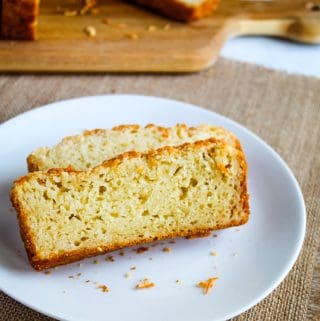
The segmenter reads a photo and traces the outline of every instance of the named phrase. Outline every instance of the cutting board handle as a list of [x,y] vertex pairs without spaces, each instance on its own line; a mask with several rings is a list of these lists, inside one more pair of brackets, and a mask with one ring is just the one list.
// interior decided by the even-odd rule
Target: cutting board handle
[[313,2],[297,1],[292,2],[289,6],[284,0],[284,4],[272,2],[266,4],[259,11],[255,11],[254,7],[255,3],[252,3],[252,11],[249,10],[245,13],[238,12],[238,15],[233,17],[235,23],[234,36],[243,35],[261,35],[282,37],[296,41],[307,43],[320,43],[320,1],[318,5]]
[[290,16],[286,18],[276,19],[278,18],[269,18],[256,20],[251,18],[249,19],[242,19],[237,21],[238,25],[235,29],[235,36],[244,35],[258,35],[282,37],[292,40],[307,43],[320,43],[320,13],[317,12],[313,15],[304,17],[298,16]]

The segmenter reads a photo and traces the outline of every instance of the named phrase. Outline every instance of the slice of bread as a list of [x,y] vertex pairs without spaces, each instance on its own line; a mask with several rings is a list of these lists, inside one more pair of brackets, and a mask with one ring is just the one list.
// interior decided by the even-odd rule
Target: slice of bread
[[171,146],[180,145],[186,142],[193,142],[199,140],[203,140],[212,137],[224,140],[233,146],[240,147],[239,143],[235,136],[230,132],[220,127],[216,127],[208,125],[204,125],[189,128],[185,125],[177,125],[170,128],[161,127],[150,124],[143,128],[138,125],[122,125],[109,130],[98,129],[91,131],[85,131],[82,135],[72,136],[63,139],[59,144],[52,148],[41,148],[32,153],[27,160],[29,171],[47,170],[51,168],[62,168],[71,167],[76,170],[87,170],[98,165],[106,160],[128,151],[134,150],[140,152],[145,152],[149,150],[165,146]]
[[71,262],[124,247],[160,239],[201,234],[213,230],[247,223],[249,213],[248,198],[246,181],[247,169],[245,157],[242,151],[214,138],[208,140],[189,143],[176,147],[166,147],[143,154],[136,152],[128,152],[106,162],[88,171],[74,171],[66,169],[53,169],[46,172],[34,172],[16,181],[11,192],[12,203],[17,212],[21,231],[30,262],[35,269],[40,270]]
[[36,37],[37,18],[39,10],[39,0],[2,0],[1,19],[1,25],[0,36],[3,38],[13,39],[30,40],[34,40]]
[[207,15],[217,8],[220,0],[131,0],[134,2],[149,8],[156,10],[169,17],[182,21],[186,21],[186,22],[199,19]]

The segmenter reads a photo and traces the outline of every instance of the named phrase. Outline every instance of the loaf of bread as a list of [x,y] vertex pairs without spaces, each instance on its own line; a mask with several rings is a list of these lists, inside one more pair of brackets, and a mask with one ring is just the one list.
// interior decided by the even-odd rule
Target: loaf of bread
[[199,19],[207,15],[214,10],[218,6],[219,0],[131,0],[146,7],[156,10],[169,17],[182,21],[190,21],[194,20]]
[[231,132],[219,127],[208,125],[204,125],[189,128],[183,124],[174,126],[170,128],[156,126],[151,123],[145,127],[141,127],[138,125],[122,125],[109,130],[98,129],[91,131],[86,131],[81,135],[67,137],[54,147],[50,149],[45,147],[37,150],[30,155],[27,160],[29,171],[47,170],[53,168],[62,168],[71,167],[76,170],[87,170],[98,165],[106,160],[128,151],[134,150],[140,152],[145,152],[151,149],[159,148],[165,146],[175,146],[180,145],[186,142],[193,142],[199,140],[204,140],[212,137],[224,140],[233,146],[241,148],[237,138]]
[[36,35],[37,19],[39,8],[39,0],[2,0],[1,17],[0,21],[1,25],[0,32],[0,36],[3,38],[13,39],[30,40],[34,40]]
[[87,171],[74,171],[70,169],[53,169],[46,172],[32,172],[16,181],[11,192],[12,203],[17,211],[21,234],[32,266],[38,270],[52,267],[128,246],[161,239],[199,234],[213,230],[243,224],[248,221],[249,212],[247,188],[246,182],[247,168],[245,157],[242,151],[223,141],[212,138],[206,140],[189,143],[176,147],[165,147],[145,153],[129,152],[121,155]]

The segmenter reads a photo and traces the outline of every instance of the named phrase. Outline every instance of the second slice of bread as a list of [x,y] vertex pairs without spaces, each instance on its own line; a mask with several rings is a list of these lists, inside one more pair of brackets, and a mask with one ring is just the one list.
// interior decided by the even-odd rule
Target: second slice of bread
[[77,135],[64,138],[61,142],[52,148],[42,147],[30,154],[27,160],[29,171],[48,170],[52,168],[62,168],[71,167],[76,170],[87,170],[96,166],[106,160],[128,151],[146,152],[151,149],[155,149],[165,146],[177,146],[187,142],[193,142],[199,140],[204,140],[212,137],[223,140],[235,147],[240,148],[240,143],[232,133],[223,128],[209,125],[203,125],[196,127],[189,127],[179,124],[170,128],[157,126],[150,124],[145,127],[137,125],[122,125],[115,127],[111,130],[99,129],[90,131],[86,131],[81,135]]
[[11,193],[11,200],[17,212],[22,236],[32,266],[38,270],[52,267],[127,246],[165,238],[194,235],[217,229],[244,224],[248,219],[249,211],[246,181],[247,168],[244,153],[239,149],[235,148],[224,142],[212,138],[207,140],[190,143],[177,147],[166,147],[143,154],[136,152],[129,152],[108,161],[91,170],[80,172],[64,169],[56,169],[45,172],[35,172],[19,179],[15,184]]

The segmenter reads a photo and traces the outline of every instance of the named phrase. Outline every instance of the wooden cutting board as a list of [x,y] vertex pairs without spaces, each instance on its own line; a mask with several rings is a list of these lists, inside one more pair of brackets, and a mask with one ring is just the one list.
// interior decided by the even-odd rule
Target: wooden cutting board
[[[65,16],[63,12],[79,9],[80,0],[43,0],[41,4],[38,31],[38,40],[34,42],[20,41],[0,41],[0,72],[55,72],[188,72],[197,71],[211,66],[216,60],[223,45],[228,38],[243,35],[262,35],[282,37],[306,43],[320,43],[320,1],[282,0],[247,1],[241,0],[222,0],[218,10],[206,18],[189,24],[178,23],[136,6],[119,0],[99,0],[98,13],[82,16]],[[93,26],[96,31],[96,37],[89,37],[83,30],[88,26]]]

